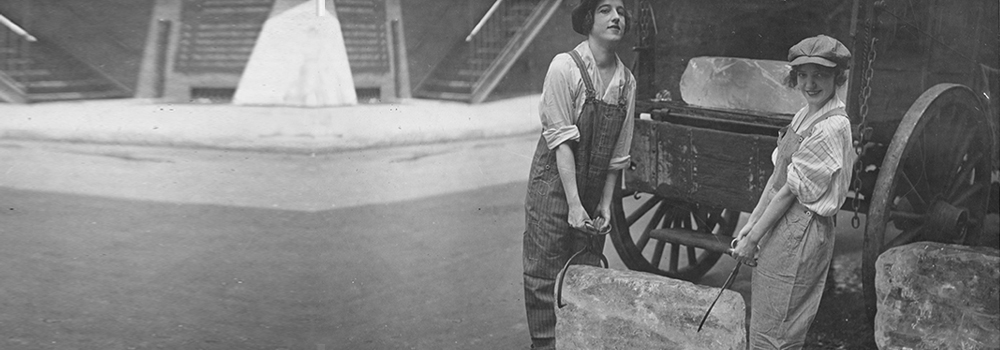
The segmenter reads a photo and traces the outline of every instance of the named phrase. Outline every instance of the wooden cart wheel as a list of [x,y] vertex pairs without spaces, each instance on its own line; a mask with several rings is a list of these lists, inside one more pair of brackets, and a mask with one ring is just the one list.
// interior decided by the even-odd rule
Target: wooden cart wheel
[[933,241],[971,245],[977,243],[989,198],[993,153],[991,132],[984,110],[973,92],[965,86],[953,84],[939,84],[925,91],[906,112],[893,137],[879,170],[876,184],[871,199],[863,243],[862,280],[867,313],[870,320],[874,320],[876,310],[875,279],[875,263],[878,256],[888,248],[918,241]]
[[691,281],[697,280],[709,271],[719,259],[721,254],[690,246],[668,242],[650,234],[655,229],[666,228],[688,229],[728,237],[732,237],[739,218],[739,212],[680,201],[646,193],[624,193],[617,191],[619,200],[613,204],[613,223],[614,229],[611,234],[612,242],[622,260],[629,269],[649,272],[664,276]]

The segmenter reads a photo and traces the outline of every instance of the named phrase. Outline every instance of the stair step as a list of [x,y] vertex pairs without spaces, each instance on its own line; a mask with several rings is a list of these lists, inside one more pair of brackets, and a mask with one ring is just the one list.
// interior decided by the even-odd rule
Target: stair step
[[210,47],[214,46],[229,47],[253,46],[256,42],[256,38],[240,38],[242,39],[226,38],[222,39],[216,38],[183,38],[181,40],[183,45],[185,43],[195,48],[208,46]]
[[432,79],[427,82],[427,85],[432,86],[444,87],[459,88],[471,88],[475,83],[470,81],[456,80],[448,80],[436,79]]
[[[472,53],[473,55],[494,56],[499,55],[503,50],[503,46],[498,46],[491,45],[489,46],[485,46],[474,49]],[[506,44],[505,40],[502,44]]]
[[5,64],[10,65],[29,65],[34,61],[30,58],[25,57],[21,57],[19,58],[5,58],[4,60]]
[[730,249],[733,238],[725,236],[712,234],[680,228],[661,228],[650,231],[649,235],[651,238],[672,243],[695,247],[718,253],[727,253]]
[[69,92],[49,93],[31,93],[28,95],[28,99],[33,102],[42,102],[66,100],[98,99],[121,98],[129,97],[123,92],[115,90],[108,90],[106,91]]
[[[513,37],[528,24],[528,20],[537,9],[550,8],[558,3],[545,0],[510,0],[506,8],[498,13],[487,25],[491,28],[484,31],[475,38],[473,43],[461,43],[455,46],[420,85],[413,91],[416,97],[456,100],[471,102],[475,95],[477,99],[486,95],[477,91],[473,96],[473,88],[493,88],[492,82],[497,76],[486,76],[488,70],[501,56]],[[531,26],[544,25],[545,19],[540,19]],[[488,82],[480,87],[480,82]],[[499,76],[504,72],[495,72]]]
[[201,53],[208,54],[228,53],[237,54],[250,54],[254,48],[251,46],[234,46],[202,46],[196,47],[190,52],[201,54]]
[[477,78],[481,76],[485,73],[485,70],[473,69],[461,69],[457,70],[457,76],[468,77],[472,77]]
[[258,35],[258,31],[224,30],[214,30],[210,31],[198,30],[186,33],[181,37],[187,38],[191,38],[191,37],[200,39],[203,38],[233,38],[237,39],[250,38],[254,38]]
[[206,6],[225,7],[232,6],[270,6],[273,0],[204,0],[201,5]]
[[25,69],[23,70],[19,70],[5,71],[6,74],[11,77],[25,77],[23,78],[32,77],[36,77],[47,76],[51,75],[52,71],[45,69]]
[[471,93],[464,93],[442,92],[428,91],[422,90],[414,91],[414,95],[420,98],[435,99],[452,100],[459,101],[463,101],[468,102],[471,98]]
[[90,79],[56,80],[45,80],[25,82],[24,85],[29,89],[43,89],[68,88],[89,87],[110,85],[108,81],[101,79],[92,78]]
[[[254,30],[258,30],[264,25],[261,23],[199,23],[194,25],[197,29],[206,30]],[[185,26],[191,26],[190,24]]]

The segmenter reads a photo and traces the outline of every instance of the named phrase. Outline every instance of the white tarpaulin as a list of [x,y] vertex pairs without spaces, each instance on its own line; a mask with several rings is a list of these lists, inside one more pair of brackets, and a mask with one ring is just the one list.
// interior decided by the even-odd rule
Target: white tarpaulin
[[349,105],[357,104],[357,98],[341,28],[331,1],[327,3],[327,12],[320,16],[315,1],[291,0],[278,0],[275,5],[275,13],[265,23],[235,92],[233,103],[243,105],[274,105],[315,107]]

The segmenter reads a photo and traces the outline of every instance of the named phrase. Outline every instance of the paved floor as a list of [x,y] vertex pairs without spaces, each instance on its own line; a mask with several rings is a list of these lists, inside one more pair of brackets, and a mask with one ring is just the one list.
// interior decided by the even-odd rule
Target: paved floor
[[18,105],[0,104],[0,139],[35,140],[216,148],[289,151],[311,153],[494,137],[537,132],[540,127],[537,111],[539,95],[528,95],[472,105],[467,103],[412,99],[390,104],[363,104],[354,106],[319,108],[240,106],[225,104],[172,104],[143,99],[95,100]]

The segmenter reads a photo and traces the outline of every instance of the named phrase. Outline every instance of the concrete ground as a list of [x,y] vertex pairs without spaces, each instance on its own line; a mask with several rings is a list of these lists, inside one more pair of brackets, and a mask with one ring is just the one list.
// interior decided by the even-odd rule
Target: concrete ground
[[313,153],[505,136],[537,132],[540,128],[537,112],[539,95],[528,95],[472,105],[466,103],[411,99],[389,104],[361,104],[353,106],[313,108],[270,106],[237,106],[228,104],[166,103],[143,99],[92,100],[22,105],[0,104],[0,139],[57,141],[253,150]]
[[[222,179],[195,189],[172,182],[161,171],[137,172],[138,179],[161,187],[137,183],[124,191],[115,168],[94,166],[107,174],[92,177],[91,185],[117,189],[117,201],[73,183],[80,177],[50,175],[71,173],[80,167],[69,158],[52,161],[48,174],[37,167],[7,162],[4,198],[18,210],[8,210],[9,245],[4,245],[8,277],[33,283],[9,286],[15,300],[36,300],[29,304],[10,304],[12,317],[49,310],[42,319],[9,320],[8,344],[23,349],[51,334],[59,334],[57,348],[74,348],[70,344],[86,340],[76,332],[105,335],[108,342],[93,343],[81,348],[149,348],[182,344],[199,348],[227,348],[235,344],[252,344],[254,336],[283,340],[269,343],[262,348],[328,344],[334,349],[337,337],[318,329],[268,329],[294,324],[335,326],[355,322],[350,315],[320,315],[291,301],[341,305],[309,290],[340,290],[348,295],[384,294],[392,284],[366,266],[367,287],[337,284],[321,285],[297,275],[271,274],[264,284],[252,286],[243,273],[258,269],[279,271],[289,260],[319,266],[318,261],[349,264],[330,255],[332,246],[358,260],[371,255],[385,258],[391,272],[415,262],[433,264],[436,260],[414,253],[415,261],[403,261],[386,251],[373,251],[363,242],[373,237],[353,237],[351,246],[343,247],[312,228],[330,225],[329,219],[310,214],[332,209],[345,219],[337,224],[346,232],[361,231],[375,220],[395,227],[394,212],[461,211],[472,207],[492,210],[472,221],[453,218],[449,232],[467,232],[480,225],[498,225],[497,231],[518,232],[522,184],[496,180],[494,184],[473,183],[447,195],[432,186],[407,186],[413,196],[392,197],[390,206],[371,206],[384,201],[383,194],[364,194],[371,186],[345,187],[347,195],[310,199],[310,194],[276,190],[269,195],[239,190],[268,182],[277,188],[294,185],[294,177],[229,176],[216,158],[201,155],[196,159]],[[0,140],[166,146],[170,148],[292,152],[298,157],[386,147],[537,133],[537,94],[476,105],[411,99],[395,104],[324,108],[256,107],[202,104],[167,104],[138,99],[70,102],[30,105],[0,105]],[[421,292],[405,298],[416,312],[400,316],[385,308],[373,313],[354,300],[345,306],[373,318],[361,320],[368,332],[345,342],[355,348],[450,348],[476,344],[506,347],[523,343],[520,311],[492,327],[498,332],[466,337],[462,325],[489,323],[491,318],[463,319],[459,316],[482,305],[468,301],[452,306],[433,287],[419,284],[424,277],[448,277],[450,285],[483,285],[457,276],[427,274],[403,285]],[[851,229],[846,215],[840,218],[832,298],[825,298],[817,325],[825,331],[810,335],[810,349],[860,348],[858,279],[860,231]],[[513,142],[524,146],[494,159],[512,173],[441,162],[416,175],[452,186],[457,178],[523,178],[524,163],[534,139]],[[493,259],[507,263],[493,275],[479,276],[490,282],[516,280],[517,248],[517,235],[474,241],[455,234],[456,247],[505,246]],[[365,178],[374,184],[402,171],[403,164],[447,157],[454,151],[432,146],[396,156],[381,168],[385,178]],[[323,173],[327,185],[361,168],[346,167],[347,157],[316,169],[283,161],[287,168],[270,170],[302,174]],[[104,149],[87,154],[140,163],[145,170],[173,165],[165,155]],[[418,233],[401,241],[379,237],[380,246],[408,247],[426,243],[418,238],[439,234],[440,223],[418,216],[413,227],[401,227]],[[725,257],[701,283],[719,286],[733,264]],[[488,304],[506,311],[520,307],[517,300],[477,295]],[[147,330],[168,330],[144,335],[149,343],[116,342],[112,339]],[[749,272],[743,271],[733,288],[745,295],[749,292]],[[270,234],[298,227],[301,241]],[[258,262],[252,256],[269,256],[271,250],[291,250],[298,256],[276,255]],[[142,241],[128,240],[137,227],[148,227]],[[27,183],[41,179],[46,183],[37,187],[9,186],[12,181]],[[605,252],[615,268],[622,268],[609,243]],[[385,334],[376,329],[390,323],[401,327]],[[82,290],[92,297],[81,301],[70,296]],[[449,251],[472,260],[468,248]],[[190,179],[208,179],[207,174],[191,171]],[[333,274],[336,270],[307,271],[316,276]],[[254,300],[269,300],[263,309],[254,307]],[[307,319],[282,320],[289,312]],[[175,230],[179,221],[191,226],[191,230]],[[386,188],[387,193],[407,193],[401,188]],[[230,199],[222,203],[208,198],[217,195]],[[171,304],[170,300],[195,299],[189,303]],[[142,300],[156,294],[167,299]],[[130,210],[143,215],[121,215]],[[451,325],[424,319],[451,321]],[[151,191],[165,197],[150,198]]]

